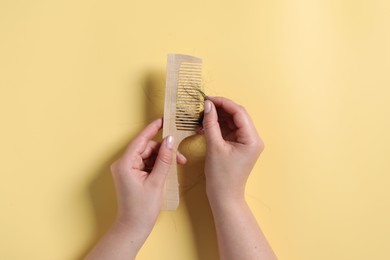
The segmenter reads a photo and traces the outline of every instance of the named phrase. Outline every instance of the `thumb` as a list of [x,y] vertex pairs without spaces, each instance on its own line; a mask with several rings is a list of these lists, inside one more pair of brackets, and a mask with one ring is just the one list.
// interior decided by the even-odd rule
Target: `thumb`
[[149,177],[151,181],[152,182],[156,185],[159,186],[164,184],[165,182],[166,177],[171,166],[174,152],[173,151],[173,144],[174,140],[173,136],[168,136],[163,140],[163,144],[161,145],[156,159],[154,165],[153,169],[150,174]]
[[223,140],[218,120],[218,115],[214,103],[209,100],[205,100],[204,107],[203,129],[207,144],[210,145],[218,143],[222,141]]

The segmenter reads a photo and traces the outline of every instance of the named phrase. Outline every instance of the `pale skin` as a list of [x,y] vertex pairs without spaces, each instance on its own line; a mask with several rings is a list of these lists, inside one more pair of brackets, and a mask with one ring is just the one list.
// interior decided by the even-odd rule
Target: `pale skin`
[[[245,185],[251,171],[264,148],[263,142],[259,136],[250,117],[244,108],[228,99],[220,97],[208,97],[205,103],[205,107],[202,132],[206,138],[207,147],[205,167],[206,185],[206,191],[214,218],[218,243],[219,255],[222,260],[277,259],[261,230],[245,199]],[[157,119],[146,127],[129,145],[121,158],[112,164],[111,169],[116,189],[118,202],[118,212],[117,217],[111,228],[100,240],[86,257],[85,260],[122,259],[134,259],[143,244],[153,229],[161,208],[165,179],[174,155],[177,159],[178,164],[186,164],[186,158],[180,153],[175,154],[172,148],[174,141],[172,137],[167,137],[160,143],[152,140],[162,127],[162,119]]]

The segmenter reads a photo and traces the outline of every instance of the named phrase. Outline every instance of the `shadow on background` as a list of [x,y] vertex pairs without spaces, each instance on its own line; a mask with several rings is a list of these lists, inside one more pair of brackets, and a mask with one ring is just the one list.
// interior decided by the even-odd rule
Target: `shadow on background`
[[147,73],[141,81],[142,88],[144,93],[145,103],[145,107],[144,111],[145,115],[145,121],[150,122],[158,118],[163,116],[164,110],[165,83],[165,72],[153,71]]
[[205,187],[204,165],[205,159],[205,143],[202,136],[194,136],[186,139],[182,142],[179,148],[182,153],[188,158],[187,164],[179,169],[178,173],[180,185],[180,202],[186,209],[192,226],[192,230],[197,249],[198,259],[209,260],[219,259],[217,242],[213,217],[206,194]]
[[[124,143],[122,147],[102,164],[97,168],[95,177],[91,182],[89,186],[89,191],[97,225],[96,231],[96,235],[91,245],[87,250],[86,254],[100,238],[109,229],[115,218],[117,210],[115,188],[110,169],[110,165],[121,156],[129,143]],[[145,119],[145,125],[161,115],[157,115],[160,111],[155,107],[163,107],[163,102],[165,101],[160,102],[157,96],[164,96],[164,88],[160,91],[154,86],[157,86],[157,78],[152,75],[156,74],[148,74],[140,81],[140,86],[144,92],[146,108],[143,110],[146,112]]]
[[[194,136],[184,140],[180,146],[181,151],[188,159],[188,163],[184,166],[179,167],[178,174],[179,175],[181,203],[187,211],[192,227],[194,239],[196,243],[198,258],[203,260],[214,259],[218,259],[218,253],[214,223],[210,207],[205,193],[204,162],[204,151],[205,145],[202,137],[198,136]],[[90,184],[89,189],[91,200],[95,215],[97,226],[96,235],[91,244],[82,255],[81,259],[91,250],[93,246],[99,239],[109,228],[115,219],[117,207],[114,184],[110,172],[110,166],[124,151],[127,145],[127,143],[101,165],[96,172],[96,176]],[[157,118],[163,116],[165,88],[165,72],[157,71],[147,73],[141,80],[141,87],[144,92],[145,104],[145,125]]]
[[117,159],[118,159],[125,149],[127,144],[123,144],[125,145],[97,168],[95,176],[88,187],[92,206],[94,212],[96,225],[95,232],[96,232],[94,237],[88,246],[79,258],[79,259],[83,259],[107,230],[109,229],[115,218],[117,209],[116,200],[115,190],[113,181],[112,176],[110,170],[110,165]]

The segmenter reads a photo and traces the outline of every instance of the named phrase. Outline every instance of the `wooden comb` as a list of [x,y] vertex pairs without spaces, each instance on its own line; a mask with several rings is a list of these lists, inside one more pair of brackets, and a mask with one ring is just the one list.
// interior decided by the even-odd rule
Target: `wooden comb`
[[[199,121],[203,107],[202,103],[203,98],[201,90],[202,74],[202,59],[186,55],[176,54],[169,54],[167,62],[166,90],[165,95],[163,133],[164,138],[169,135],[174,136],[174,151],[177,151],[180,144],[184,139],[192,135],[196,134],[196,129],[199,125]],[[176,156],[174,156],[170,170],[166,179],[162,210],[176,210],[179,204],[179,186],[177,172]]]

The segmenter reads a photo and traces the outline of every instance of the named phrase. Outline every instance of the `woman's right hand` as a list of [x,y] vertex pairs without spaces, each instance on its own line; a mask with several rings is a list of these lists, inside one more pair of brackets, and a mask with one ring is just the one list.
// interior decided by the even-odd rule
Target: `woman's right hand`
[[262,259],[273,260],[277,259],[261,230],[245,199],[245,186],[249,175],[264,146],[263,142],[259,136],[249,116],[244,108],[227,99],[219,97],[210,97],[205,102],[203,129],[207,144],[207,150],[205,166],[206,184],[206,189],[215,223],[220,258],[224,260],[237,259]]
[[251,119],[245,109],[228,99],[220,97],[208,97],[205,101],[205,106],[203,124],[203,131],[206,139],[207,149],[205,168],[207,194],[211,204],[225,203],[231,201],[244,200],[244,194],[246,182],[251,171],[264,147],[263,142],[259,136]]

